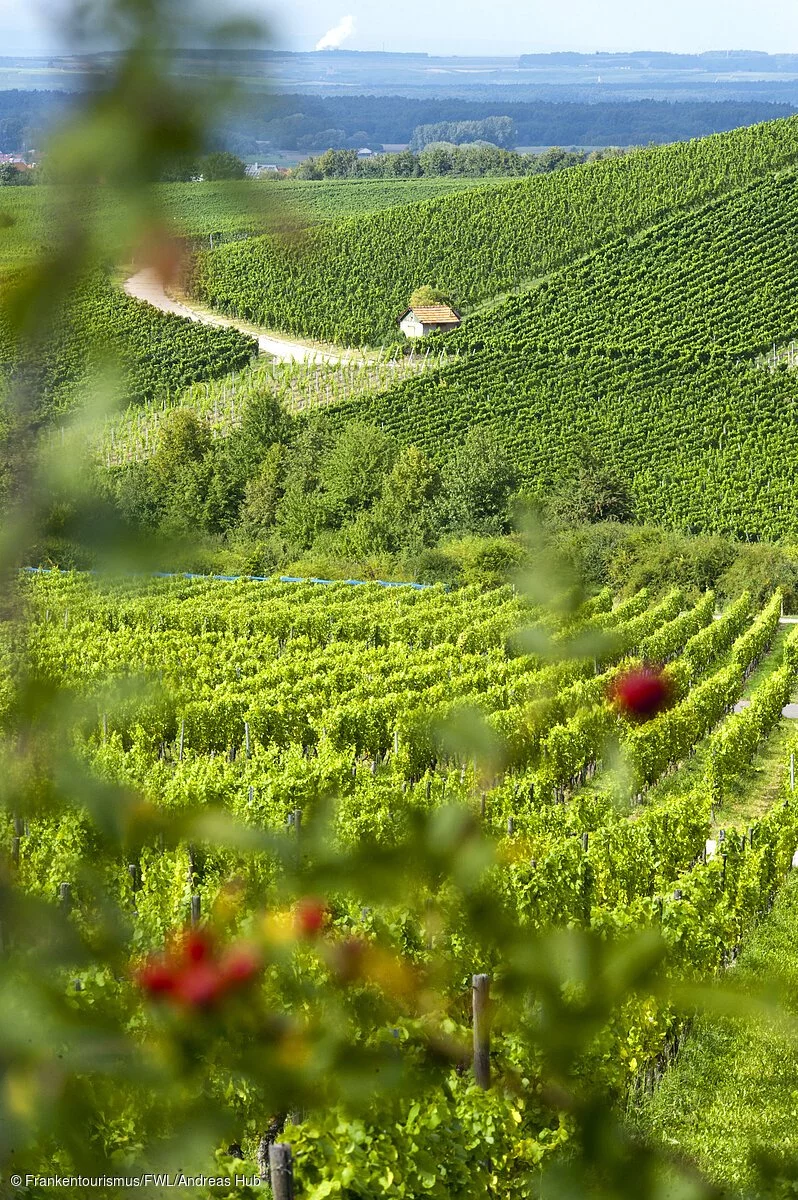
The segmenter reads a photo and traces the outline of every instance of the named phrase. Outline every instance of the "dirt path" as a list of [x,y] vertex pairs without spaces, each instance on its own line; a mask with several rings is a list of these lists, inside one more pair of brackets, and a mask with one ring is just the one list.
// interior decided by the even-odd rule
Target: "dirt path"
[[172,313],[191,320],[211,325],[233,327],[256,338],[261,352],[283,361],[339,364],[353,360],[358,357],[355,353],[331,353],[312,346],[266,333],[237,320],[225,317],[206,309],[173,299],[167,292],[156,272],[151,269],[144,269],[129,277],[124,284],[124,291],[132,297],[147,302],[163,312]]

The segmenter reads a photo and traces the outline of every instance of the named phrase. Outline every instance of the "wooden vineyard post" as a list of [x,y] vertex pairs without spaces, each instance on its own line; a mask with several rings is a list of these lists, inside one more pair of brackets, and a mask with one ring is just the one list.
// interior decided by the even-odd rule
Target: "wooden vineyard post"
[[138,912],[136,896],[141,889],[142,883],[142,878],[141,869],[138,863],[130,863],[127,869],[131,885],[132,897],[132,913],[138,917]]
[[475,974],[472,979],[472,996],[474,1063],[474,1074],[477,1085],[486,1091],[490,1085],[490,1026],[489,1022],[490,978],[487,974]]
[[71,891],[69,883],[64,882],[59,885],[59,906],[64,914],[68,914],[71,906]]
[[793,793],[795,789],[795,755],[793,751],[790,756],[790,789]]
[[300,866],[302,855],[302,809],[295,809],[289,815],[287,819],[289,830],[292,830],[294,835],[294,844],[291,854],[296,866]]
[[199,894],[194,894],[191,898],[191,905],[190,914],[192,927],[196,927],[200,923],[201,909],[201,898]]
[[269,1176],[269,1151],[271,1143],[269,1142],[267,1133],[260,1137],[256,1151],[256,1159],[258,1166],[259,1175],[262,1180],[268,1180]]
[[294,1200],[294,1186],[292,1153],[289,1145],[285,1143],[275,1143],[269,1146],[269,1168],[271,1187],[274,1200]]
[[178,760],[182,762],[183,758],[184,747],[185,719],[181,719],[180,734],[179,739]]
[[592,869],[588,856],[589,844],[589,831],[583,831],[581,838],[581,846],[583,854],[583,876],[582,881],[584,912],[584,918],[587,925],[591,925],[593,884]]
[[249,723],[245,721],[244,723],[245,743],[245,757],[248,761],[250,757],[250,732]]

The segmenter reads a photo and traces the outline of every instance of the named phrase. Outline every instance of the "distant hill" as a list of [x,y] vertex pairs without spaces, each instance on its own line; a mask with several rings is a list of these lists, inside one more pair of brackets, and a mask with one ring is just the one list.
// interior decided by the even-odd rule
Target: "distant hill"
[[657,51],[643,51],[619,53],[598,52],[590,54],[574,52],[559,52],[521,55],[518,62],[521,68],[545,67],[549,68],[632,69],[651,71],[681,71],[686,70],[719,72],[798,73],[798,54],[770,54],[760,51],[740,50],[736,51],[711,51],[695,54],[680,54]]
[[[754,51],[714,52],[698,55],[672,55],[648,51],[625,54],[525,54],[514,56],[438,56],[424,53],[360,52],[356,51],[298,52],[237,49],[233,51],[183,50],[176,68],[186,74],[222,69],[238,76],[263,101],[274,92],[309,95],[314,97],[397,96],[421,100],[454,99],[492,103],[526,101],[611,102],[653,99],[667,101],[798,102],[798,55],[765,55]],[[78,57],[0,58],[0,86],[76,88],[82,75],[101,67],[113,55]],[[465,117],[431,118],[416,123],[428,123],[440,119],[470,119]],[[419,26],[419,41],[423,41],[423,28]]]

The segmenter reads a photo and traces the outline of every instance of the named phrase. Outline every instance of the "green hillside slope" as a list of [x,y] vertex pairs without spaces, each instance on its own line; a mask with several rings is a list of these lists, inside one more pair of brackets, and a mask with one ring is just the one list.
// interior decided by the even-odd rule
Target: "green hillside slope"
[[512,454],[522,477],[534,493],[560,483],[574,453],[586,441],[603,458],[614,462],[631,488],[637,518],[688,531],[710,531],[746,538],[798,538],[798,499],[794,483],[798,460],[798,384],[792,376],[776,374],[718,355],[691,356],[652,351],[570,353],[521,350],[502,354],[487,350],[388,393],[330,409],[330,417],[340,421],[353,417],[379,424],[404,443],[417,444],[440,462],[472,425],[485,424],[497,433]]
[[340,407],[336,420],[357,414],[441,459],[472,423],[485,423],[502,437],[532,491],[544,491],[560,482],[577,447],[585,443],[616,464],[629,482],[639,518],[694,531],[713,531],[745,538],[798,538],[798,501],[793,484],[798,463],[798,385],[792,373],[771,374],[753,362],[757,349],[798,334],[798,292],[795,247],[798,243],[798,185],[792,173],[761,181],[634,237],[622,239],[555,273],[524,296],[515,297],[469,320],[445,345],[462,353],[457,362],[384,395]]
[[205,325],[157,309],[126,295],[98,271],[78,288],[54,325],[49,340],[31,354],[21,354],[0,311],[0,409],[10,380],[23,381],[38,396],[37,417],[44,421],[86,404],[85,386],[100,373],[106,385],[118,375],[118,401],[136,403],[177,392],[197,381],[213,379],[244,368],[257,352],[257,342],[235,329]]
[[618,240],[542,282],[530,292],[469,321],[446,344],[471,349],[482,346],[527,348],[532,346],[721,348],[736,354],[747,354],[798,334],[798,179],[792,172],[762,180],[741,191],[711,202],[702,210],[679,215],[630,239]]
[[652,148],[619,160],[610,159],[550,175],[512,182],[497,190],[478,188],[459,195],[332,224],[285,244],[267,236],[200,254],[192,287],[199,297],[213,306],[274,328],[346,344],[374,343],[395,335],[395,320],[414,287],[425,282],[444,289],[464,308],[512,289],[524,281],[546,273],[619,235],[651,225],[668,213],[739,188],[794,161],[798,155],[798,119],[791,118],[688,143]]
[[[265,182],[242,181],[182,182],[154,185],[153,200],[169,224],[181,235],[191,238],[214,236],[235,237],[307,226],[409,204],[485,186],[505,186],[505,179],[450,178],[445,176],[416,179],[295,181]],[[34,187],[2,189],[0,201],[0,273],[33,259],[39,252],[51,226],[54,206],[63,217],[63,192],[59,187],[41,184]],[[95,198],[101,206],[109,238],[113,235],[116,217],[112,193],[105,202],[101,191]],[[80,197],[68,206],[69,219],[78,222],[84,214]]]

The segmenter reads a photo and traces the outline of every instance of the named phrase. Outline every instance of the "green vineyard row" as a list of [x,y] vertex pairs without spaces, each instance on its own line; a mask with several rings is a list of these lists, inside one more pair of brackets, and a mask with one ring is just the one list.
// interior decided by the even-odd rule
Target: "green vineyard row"
[[[783,664],[752,692],[751,718],[727,712],[751,666],[766,652],[781,613],[778,594],[753,619],[745,596],[716,620],[711,594],[688,608],[678,591],[653,604],[644,592],[613,608],[607,592],[557,619],[506,589],[495,592],[386,592],[382,589],[173,580],[109,584],[56,574],[28,579],[23,584],[33,621],[25,648],[35,672],[60,681],[75,698],[74,746],[95,780],[137,791],[157,811],[227,813],[254,832],[277,839],[287,816],[302,810],[303,825],[282,837],[312,860],[330,835],[341,845],[400,843],[413,814],[443,812],[450,801],[471,809],[499,838],[496,861],[484,868],[480,888],[521,938],[564,924],[612,936],[659,928],[668,949],[667,971],[676,980],[723,966],[772,897],[798,845],[798,812],[786,776],[772,811],[743,838],[734,832],[710,844],[712,787],[693,787],[623,811],[612,792],[600,789],[601,764],[565,803],[542,792],[538,763],[498,767],[499,779],[489,779],[465,752],[450,751],[419,774],[399,720],[443,680],[445,694],[483,705],[487,716],[515,698],[519,723],[540,714],[542,731],[569,730],[583,713],[607,712],[622,746],[650,745],[662,770],[706,740],[739,772],[766,735],[780,691],[798,670],[798,633],[789,636]],[[389,1119],[377,1105],[367,1125],[323,1104],[286,1130],[307,1195],[320,1200],[340,1176],[340,1147],[369,1140],[369,1155],[353,1151],[362,1195],[377,1198],[388,1166],[408,1142],[416,1147],[415,1171],[434,1150],[439,1157],[424,1177],[424,1194],[443,1198],[467,1179],[483,1195],[499,1170],[508,1196],[521,1200],[524,1173],[560,1142],[535,1100],[536,1065],[508,1023],[499,1024],[493,1042],[493,1070],[529,1082],[485,1095],[454,1072],[427,1083]],[[231,847],[147,842],[130,861],[106,855],[87,811],[49,815],[35,800],[27,814],[3,817],[0,839],[16,846],[15,876],[24,890],[52,901],[67,883],[73,921],[90,935],[99,914],[85,864],[129,929],[132,954],[160,943],[185,922],[197,896],[200,914],[212,914],[235,879],[240,929],[265,905],[279,919],[281,867],[278,840]],[[363,910],[355,894],[328,896],[333,936],[390,945],[409,971],[436,965],[450,1031],[463,1030],[462,989],[476,968],[502,975],[490,936],[464,938],[466,914],[456,896],[431,884],[377,910]],[[640,996],[626,1001],[600,1035],[586,1071],[619,1097],[661,1053],[676,1029],[668,1002]],[[306,740],[307,726],[285,739],[255,731],[254,712],[229,701],[262,705],[265,695],[285,714],[326,714],[355,695],[362,710],[368,694],[396,696],[387,736],[359,750],[355,741]],[[665,658],[680,698],[674,707],[643,726],[625,725],[599,698],[634,653]],[[411,1054],[419,1014],[397,992],[382,1018],[354,1002],[362,1040],[385,1037],[384,1018]],[[562,650],[585,634],[594,640],[596,657],[550,662],[523,652],[515,631],[530,623]],[[334,962],[307,949],[301,955],[303,986],[323,994],[336,988]],[[268,980],[269,1003],[288,1016],[295,1001],[295,966],[274,964]],[[240,1094],[233,1105],[242,1132],[263,1121],[256,1094]],[[111,982],[85,975],[77,1003],[92,1006]],[[318,839],[314,830],[333,794],[338,799],[334,825]],[[466,1132],[487,1127],[494,1139],[491,1164],[484,1163],[484,1140]],[[12,662],[22,648],[12,639],[5,656]],[[195,705],[201,726],[188,720],[187,703]]]

